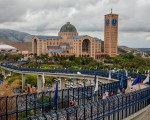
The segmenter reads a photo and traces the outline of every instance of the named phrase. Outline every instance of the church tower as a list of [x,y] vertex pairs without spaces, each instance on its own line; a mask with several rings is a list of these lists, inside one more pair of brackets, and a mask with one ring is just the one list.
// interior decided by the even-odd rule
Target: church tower
[[116,56],[118,52],[118,14],[114,14],[113,15],[112,10],[111,8],[111,13],[106,15],[105,16],[104,21],[105,19],[104,24],[104,53],[107,54],[112,57],[112,56]]

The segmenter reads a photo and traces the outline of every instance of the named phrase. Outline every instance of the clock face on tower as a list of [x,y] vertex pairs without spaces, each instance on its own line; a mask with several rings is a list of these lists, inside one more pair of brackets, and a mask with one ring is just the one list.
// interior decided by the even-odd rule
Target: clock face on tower
[[116,26],[115,25],[117,24],[117,20],[116,19],[112,19],[112,25]]
[[106,19],[105,23],[107,24],[105,25],[109,25],[110,21],[109,23],[109,19]]

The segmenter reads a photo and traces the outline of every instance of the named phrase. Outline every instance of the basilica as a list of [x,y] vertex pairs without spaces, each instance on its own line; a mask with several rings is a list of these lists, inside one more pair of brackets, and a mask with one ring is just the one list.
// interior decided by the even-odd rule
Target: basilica
[[[58,31],[58,36],[34,36],[32,39],[32,53],[36,53],[38,55],[44,54],[48,54],[50,56],[56,55],[65,56],[69,56],[73,55],[77,57],[84,56],[91,57],[95,59],[101,59],[105,57],[106,55],[106,54],[114,56],[117,54],[117,34],[118,26],[113,24],[114,18],[115,16],[116,18],[116,14],[115,14],[109,13],[111,14],[105,15],[106,22],[105,25],[105,29],[104,34],[105,32],[104,41],[104,54],[101,50],[102,46],[102,40],[96,37],[92,37],[88,35],[79,35],[75,26],[68,22],[61,27],[59,33]],[[112,25],[110,22],[108,21],[112,21]],[[116,30],[116,33],[113,32]]]

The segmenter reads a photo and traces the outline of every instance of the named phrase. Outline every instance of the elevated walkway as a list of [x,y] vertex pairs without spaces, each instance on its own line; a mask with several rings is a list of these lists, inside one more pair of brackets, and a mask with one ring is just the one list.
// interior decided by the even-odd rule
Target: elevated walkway
[[146,107],[137,112],[123,120],[150,120],[150,105]]

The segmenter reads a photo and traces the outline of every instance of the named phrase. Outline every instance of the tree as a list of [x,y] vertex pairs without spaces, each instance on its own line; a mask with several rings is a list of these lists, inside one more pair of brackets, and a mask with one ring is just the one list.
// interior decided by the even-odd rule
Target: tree
[[3,80],[4,79],[4,75],[0,74],[0,79]]
[[34,75],[26,75],[26,83],[30,84],[35,87],[37,86],[37,77]]

